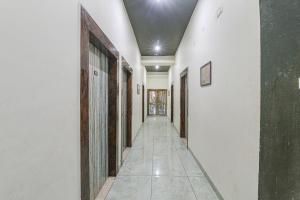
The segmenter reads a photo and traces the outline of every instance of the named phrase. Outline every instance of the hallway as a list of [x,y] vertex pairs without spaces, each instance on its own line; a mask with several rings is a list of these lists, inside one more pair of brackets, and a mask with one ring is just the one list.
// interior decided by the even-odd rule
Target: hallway
[[187,149],[185,145],[181,140],[177,132],[167,117],[149,117],[140,130],[135,140],[128,156],[123,164],[117,177],[106,199],[107,200],[195,200],[216,200],[218,199],[208,181],[191,154]]
[[300,200],[300,11],[300,0],[281,1],[277,0],[81,0],[41,0],[20,1],[2,0],[0,4],[1,12],[0,67],[0,200]]

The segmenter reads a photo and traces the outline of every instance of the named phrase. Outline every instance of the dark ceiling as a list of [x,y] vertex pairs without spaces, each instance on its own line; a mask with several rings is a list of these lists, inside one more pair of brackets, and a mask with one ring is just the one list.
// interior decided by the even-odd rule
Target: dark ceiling
[[170,67],[171,66],[161,66],[157,69],[156,70],[156,66],[146,66],[147,73],[148,72],[168,72]]
[[[126,8],[138,42],[139,46],[142,56],[160,56],[175,55],[177,49],[183,36],[198,0],[123,0]],[[159,43],[162,49],[158,52],[155,52],[154,47]]]

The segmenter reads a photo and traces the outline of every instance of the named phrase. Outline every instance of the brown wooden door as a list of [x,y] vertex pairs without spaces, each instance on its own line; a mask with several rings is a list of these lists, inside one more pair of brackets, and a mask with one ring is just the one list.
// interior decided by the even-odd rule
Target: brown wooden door
[[145,107],[144,109],[145,100],[144,102],[145,96],[144,97],[145,93],[145,88],[143,84],[142,86],[142,122],[146,121],[145,120],[144,111]]
[[128,71],[127,72],[127,140],[127,147],[131,147],[132,145],[132,93],[133,95],[132,90],[132,73]]
[[122,152],[128,147],[132,147],[132,73],[125,68],[124,68],[122,72],[122,87],[121,91],[122,95],[122,107],[121,105],[122,115],[121,123],[122,137],[121,139],[122,143],[122,148],[121,146]]
[[180,135],[182,138],[186,138],[188,141],[188,70],[186,69],[181,73],[180,86]]
[[127,147],[127,126],[128,122],[127,113],[128,106],[127,102],[128,90],[128,77],[127,72],[128,71],[124,70],[122,72],[122,78],[121,97],[121,135],[121,151],[123,152]]
[[171,85],[171,123],[175,122],[174,121],[174,85]]

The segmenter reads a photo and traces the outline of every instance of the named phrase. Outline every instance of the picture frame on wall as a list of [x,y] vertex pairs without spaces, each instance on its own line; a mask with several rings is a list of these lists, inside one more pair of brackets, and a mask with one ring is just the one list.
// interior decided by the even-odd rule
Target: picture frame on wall
[[212,62],[210,61],[200,68],[200,85],[201,87],[208,86],[212,84]]
[[139,96],[140,92],[140,86],[141,85],[137,84],[137,93]]

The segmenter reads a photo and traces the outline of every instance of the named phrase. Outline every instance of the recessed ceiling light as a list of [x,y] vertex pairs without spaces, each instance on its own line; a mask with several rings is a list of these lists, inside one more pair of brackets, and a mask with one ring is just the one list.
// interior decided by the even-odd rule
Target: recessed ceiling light
[[157,65],[155,67],[156,69],[160,69],[158,68],[161,66]]
[[154,49],[156,52],[160,51],[161,49],[162,48],[158,45],[156,45]]

